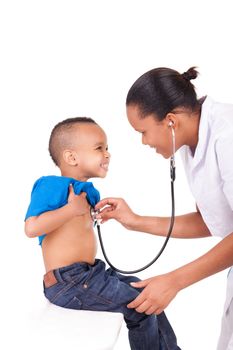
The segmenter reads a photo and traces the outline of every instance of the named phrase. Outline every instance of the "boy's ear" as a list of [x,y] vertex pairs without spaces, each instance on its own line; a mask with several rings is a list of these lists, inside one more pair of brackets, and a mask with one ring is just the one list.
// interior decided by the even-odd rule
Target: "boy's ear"
[[66,164],[67,163],[69,165],[73,166],[77,166],[78,164],[78,156],[76,152],[72,150],[64,150],[63,153],[63,158]]

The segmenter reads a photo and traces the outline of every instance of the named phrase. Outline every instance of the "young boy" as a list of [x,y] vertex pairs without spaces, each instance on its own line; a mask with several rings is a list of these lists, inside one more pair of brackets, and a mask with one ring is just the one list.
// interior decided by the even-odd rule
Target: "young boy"
[[175,335],[164,313],[158,316],[142,314],[127,308],[127,304],[139,294],[139,290],[130,286],[130,282],[137,281],[137,277],[120,275],[111,269],[105,270],[105,262],[95,258],[96,252],[96,243],[90,210],[100,199],[99,193],[88,179],[95,177],[104,178],[107,173],[110,159],[110,155],[108,151],[107,138],[102,128],[91,118],[79,117],[64,120],[54,127],[51,134],[49,144],[49,151],[52,159],[61,172],[61,176],[48,176],[42,177],[36,181],[32,189],[31,200],[25,219],[25,232],[28,237],[38,237],[42,250],[46,273],[44,277],[44,293],[50,302],[62,307],[74,309],[117,312],[123,313],[129,332],[129,341],[132,350],[173,350],[180,349],[177,345]]

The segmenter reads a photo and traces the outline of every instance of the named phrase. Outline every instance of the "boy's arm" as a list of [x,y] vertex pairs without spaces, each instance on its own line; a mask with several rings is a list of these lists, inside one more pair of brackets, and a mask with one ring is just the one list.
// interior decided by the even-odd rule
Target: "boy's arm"
[[53,231],[58,228],[64,224],[68,221],[76,216],[83,215],[89,212],[89,205],[86,199],[86,193],[82,193],[79,195],[75,195],[74,191],[71,185],[69,191],[68,203],[62,207],[55,210],[45,212],[37,216],[33,216],[28,218],[25,222],[25,232],[27,236],[31,238],[39,236],[43,234],[47,234]]

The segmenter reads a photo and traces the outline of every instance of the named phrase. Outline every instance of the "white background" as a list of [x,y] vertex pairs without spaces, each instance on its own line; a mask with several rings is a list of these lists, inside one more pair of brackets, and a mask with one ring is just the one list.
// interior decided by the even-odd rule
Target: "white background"
[[[233,102],[232,80],[233,76],[232,25],[231,1],[201,1],[169,0],[148,1],[110,0],[82,1],[62,0],[18,1],[9,0],[0,2],[0,55],[1,179],[1,304],[0,318],[4,323],[2,341],[8,343],[0,348],[12,349],[14,341],[23,347],[19,340],[19,335],[27,329],[30,322],[28,314],[34,307],[39,306],[43,297],[41,279],[44,272],[40,249],[36,239],[28,240],[24,234],[23,223],[33,183],[40,175],[59,174],[49,157],[47,150],[48,138],[52,127],[64,118],[84,115],[95,119],[107,132],[112,159],[108,177],[104,180],[93,181],[103,196],[123,196],[136,212],[147,215],[170,215],[170,198],[169,163],[149,149],[141,145],[140,138],[128,125],[125,110],[125,100],[128,89],[137,78],[147,70],[161,66],[170,67],[182,72],[195,65],[201,73],[195,83],[199,97],[205,93],[222,102]],[[220,327],[221,315],[225,294],[226,270],[181,292],[166,310],[177,335],[182,350],[215,350]],[[118,223],[110,222],[103,227],[106,248],[114,263],[121,268],[136,268],[149,261],[161,246],[161,239],[149,235],[125,231]],[[175,268],[198,257],[219,241],[216,237],[200,240],[171,240],[164,254],[155,265],[137,276],[143,279]],[[180,214],[194,210],[195,204],[187,185],[182,166],[177,156],[176,213]],[[120,350],[129,349],[126,330],[123,326],[117,347]]]

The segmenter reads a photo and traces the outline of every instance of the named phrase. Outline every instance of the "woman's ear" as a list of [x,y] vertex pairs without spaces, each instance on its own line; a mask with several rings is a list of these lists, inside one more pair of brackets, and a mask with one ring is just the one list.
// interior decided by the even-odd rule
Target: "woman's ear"
[[171,127],[176,128],[177,124],[177,116],[173,113],[168,113],[165,118],[165,121],[168,127]]
[[67,164],[71,166],[77,166],[78,164],[78,156],[76,152],[72,150],[64,150],[63,153],[63,159],[65,162]]

